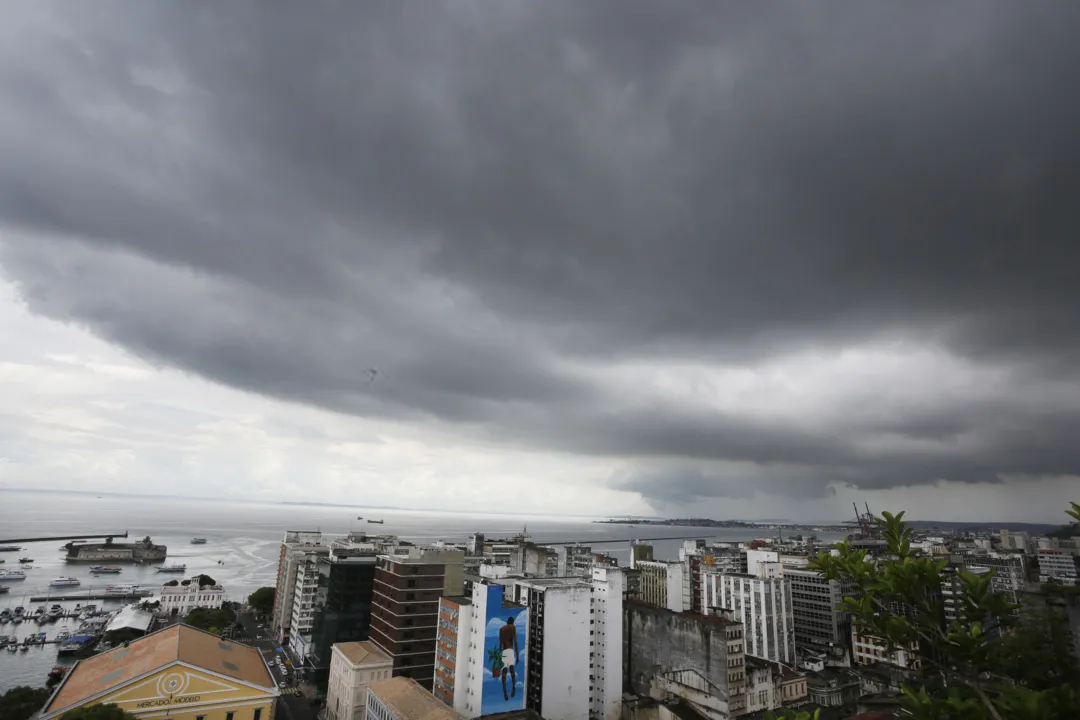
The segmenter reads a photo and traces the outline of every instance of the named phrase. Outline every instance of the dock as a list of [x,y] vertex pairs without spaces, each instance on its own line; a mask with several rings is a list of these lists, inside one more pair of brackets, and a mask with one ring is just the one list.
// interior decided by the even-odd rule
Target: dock
[[122,595],[114,593],[107,594],[103,592],[96,593],[82,593],[74,595],[59,595],[55,594],[38,596],[34,596],[29,599],[29,602],[34,602],[100,600],[112,600],[141,599],[152,596],[154,592],[147,590],[141,590],[136,592]]
[[89,535],[84,534],[80,535],[56,536],[42,537],[20,538],[0,539],[0,545],[12,545],[20,543],[26,543],[48,541],[62,541],[66,540],[70,541],[79,540],[102,539],[108,540],[114,538],[128,538],[128,531],[120,533]]

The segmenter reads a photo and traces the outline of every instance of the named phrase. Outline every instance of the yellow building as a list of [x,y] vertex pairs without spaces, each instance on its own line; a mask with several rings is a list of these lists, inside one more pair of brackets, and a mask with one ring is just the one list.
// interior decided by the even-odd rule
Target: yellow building
[[198,720],[272,720],[279,693],[267,666],[256,648],[228,641],[186,625],[175,625],[77,663],[56,689],[40,716],[44,720],[62,717],[64,713],[79,707],[101,704],[115,704],[141,719]]

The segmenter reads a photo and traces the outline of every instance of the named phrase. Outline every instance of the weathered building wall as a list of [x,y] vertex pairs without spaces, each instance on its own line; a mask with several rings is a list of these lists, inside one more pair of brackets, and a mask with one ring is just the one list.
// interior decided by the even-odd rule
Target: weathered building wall
[[648,695],[656,674],[674,670],[696,670],[715,685],[726,691],[728,687],[727,644],[725,625],[719,618],[711,618],[691,613],[676,613],[635,601],[626,602],[626,622],[629,660],[629,682],[633,691],[640,695]]

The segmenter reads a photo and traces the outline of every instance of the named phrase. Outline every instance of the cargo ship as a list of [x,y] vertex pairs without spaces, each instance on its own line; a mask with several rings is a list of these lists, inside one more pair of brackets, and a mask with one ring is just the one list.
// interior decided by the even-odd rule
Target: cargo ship
[[167,547],[163,545],[157,545],[152,542],[149,536],[140,541],[133,543],[117,543],[108,539],[103,543],[68,543],[66,561],[71,562],[93,562],[98,563],[103,561],[114,562],[148,563],[165,561],[167,554]]

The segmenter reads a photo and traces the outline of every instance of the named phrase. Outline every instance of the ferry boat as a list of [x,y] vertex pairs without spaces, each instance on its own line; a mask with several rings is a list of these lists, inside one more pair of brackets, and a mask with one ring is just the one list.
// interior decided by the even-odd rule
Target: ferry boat
[[0,545],[0,552],[19,552],[22,548],[18,546],[6,545]]
[[70,577],[61,577],[50,581],[50,587],[56,587],[77,586],[81,584],[78,579]]
[[20,570],[5,570],[0,572],[0,581],[8,581],[25,580],[26,576],[25,573]]
[[136,594],[139,590],[139,586],[131,584],[123,584],[119,585],[113,585],[106,587],[104,594],[107,597],[127,597]]
[[89,568],[90,572],[94,574],[117,574],[121,572],[122,568],[118,566],[106,566],[96,565]]
[[181,573],[186,571],[186,564],[179,565],[163,566],[157,568],[157,572],[168,573]]
[[190,544],[195,544],[197,545],[202,544],[206,544],[208,539],[204,538],[192,538],[190,542]]

